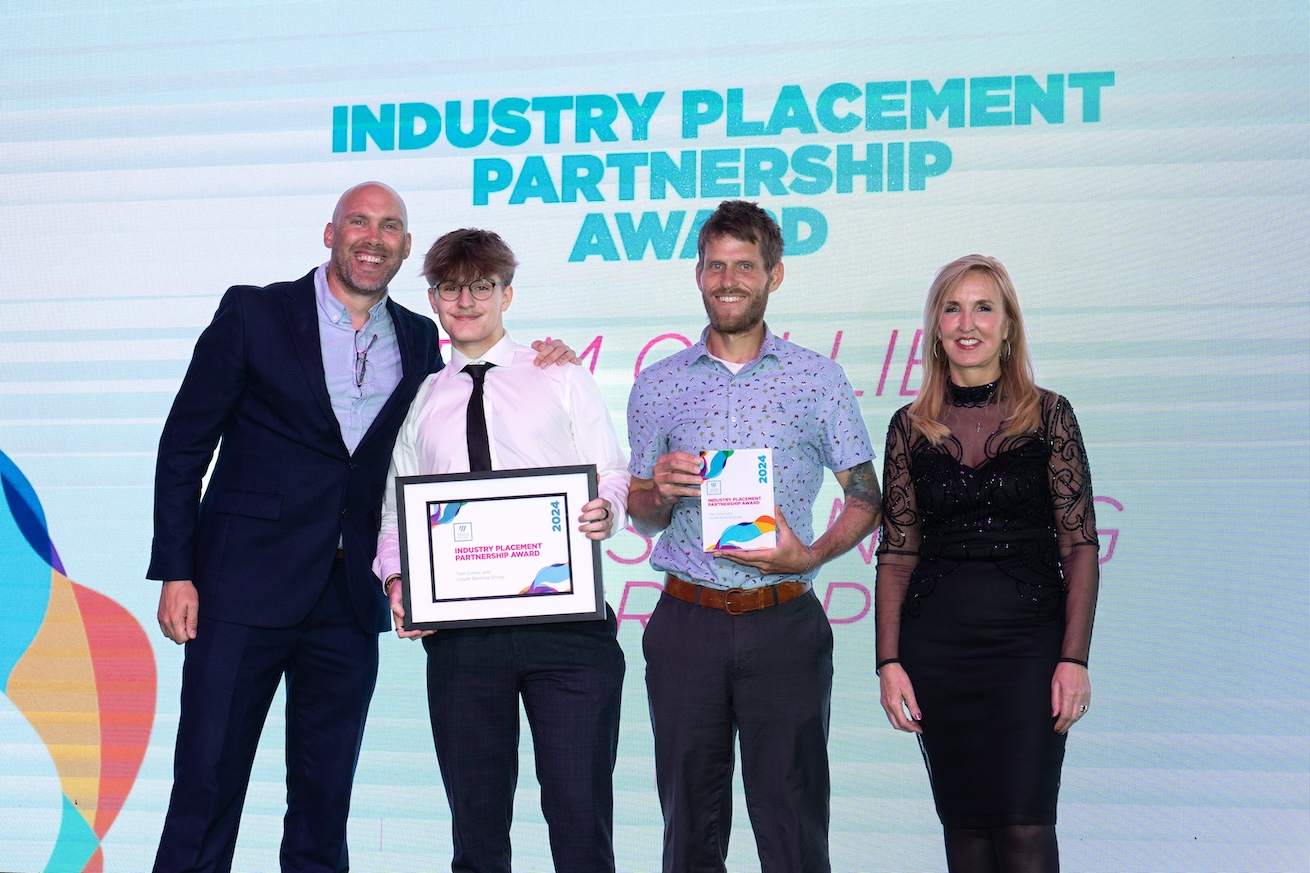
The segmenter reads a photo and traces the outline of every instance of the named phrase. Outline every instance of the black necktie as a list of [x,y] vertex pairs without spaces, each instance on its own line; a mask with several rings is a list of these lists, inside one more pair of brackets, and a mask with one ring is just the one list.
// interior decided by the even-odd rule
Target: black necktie
[[472,377],[473,385],[466,412],[466,434],[470,472],[492,471],[492,468],[484,405],[484,381],[487,370],[496,365],[485,363],[483,364],[468,364],[462,369]]

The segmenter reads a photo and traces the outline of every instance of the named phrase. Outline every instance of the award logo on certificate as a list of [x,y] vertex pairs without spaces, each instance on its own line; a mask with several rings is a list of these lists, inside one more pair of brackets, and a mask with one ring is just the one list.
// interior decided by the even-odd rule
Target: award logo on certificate
[[730,549],[752,550],[774,548],[776,544],[776,527],[773,470],[771,448],[712,450],[701,452],[701,499],[703,546],[706,551]]
[[406,630],[583,620],[605,618],[599,544],[578,531],[576,517],[580,507],[596,496],[596,467],[581,466],[396,478]]

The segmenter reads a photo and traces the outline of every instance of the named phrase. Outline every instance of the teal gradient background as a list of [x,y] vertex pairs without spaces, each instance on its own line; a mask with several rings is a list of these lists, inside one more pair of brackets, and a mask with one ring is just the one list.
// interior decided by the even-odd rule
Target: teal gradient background
[[[850,375],[879,454],[888,419],[918,387],[915,335],[931,275],[953,257],[977,250],[1003,259],[1019,289],[1041,384],[1070,397],[1087,438],[1102,534],[1102,592],[1092,652],[1093,709],[1070,735],[1058,831],[1066,870],[1310,870],[1310,65],[1310,12],[1304,2],[749,2],[579,3],[88,2],[0,4],[0,446],[33,484],[64,563],[154,631],[158,584],[146,581],[155,443],[195,341],[227,285],[293,279],[327,258],[320,237],[339,192],[362,179],[382,179],[406,196],[417,253],[443,231],[472,224],[500,231],[521,260],[507,325],[519,341],[554,335],[587,353],[623,437],[625,400],[636,368],[693,341],[706,321],[679,234],[669,256],[569,259],[588,220],[620,233],[619,222],[714,208],[720,196],[650,197],[643,169],[628,200],[613,170],[597,185],[602,201],[473,200],[474,161],[498,158],[519,169],[529,155],[558,170],[565,156],[750,149],[945,143],[952,163],[918,190],[789,192],[752,195],[771,210],[814,209],[827,227],[815,252],[791,257],[767,316],[773,331],[834,357]],[[872,541],[822,569],[817,588],[834,622],[837,661],[831,744],[833,869],[847,871],[944,870],[939,828],[915,741],[886,725],[873,672]],[[1112,71],[1115,83],[1100,90],[1099,120],[1086,120],[1077,91],[1067,88],[1064,120],[980,127],[930,119],[924,129],[730,135],[722,120],[684,137],[681,93],[741,89],[743,120],[766,121],[787,85],[814,101],[829,84],[1032,76]],[[427,725],[421,648],[388,635],[352,804],[352,868],[370,871],[447,870],[450,823]],[[640,141],[620,114],[613,141],[578,141],[570,110],[550,143],[538,113],[524,145],[454,148],[443,136],[427,148],[333,152],[334,106],[464,102],[635,93],[665,92]],[[658,870],[660,830],[640,649],[641,619],[656,599],[644,541],[629,531],[609,541],[604,575],[628,660],[614,827],[621,871]],[[58,792],[46,750],[6,699],[0,702],[0,871],[42,871],[56,854]],[[149,869],[170,788],[182,650],[155,633],[160,688],[154,732],[139,779],[103,845],[106,872]],[[236,870],[274,867],[284,799],[280,700],[268,720],[244,813]],[[525,724],[514,836],[516,869],[551,870]],[[740,794],[729,863],[735,871],[760,869]],[[416,256],[391,286],[397,302],[427,310]],[[841,492],[830,477],[815,509],[821,530]]]

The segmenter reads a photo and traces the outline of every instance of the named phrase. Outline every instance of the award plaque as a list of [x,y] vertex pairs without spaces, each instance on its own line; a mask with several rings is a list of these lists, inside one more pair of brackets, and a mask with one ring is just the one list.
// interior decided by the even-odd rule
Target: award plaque
[[705,551],[735,549],[750,550],[776,548],[776,528],[773,468],[771,448],[712,450],[701,452],[701,508],[703,547]]
[[603,619],[605,612],[599,543],[577,530],[579,509],[598,494],[595,465],[578,466],[404,477],[396,479],[399,535],[406,630]]

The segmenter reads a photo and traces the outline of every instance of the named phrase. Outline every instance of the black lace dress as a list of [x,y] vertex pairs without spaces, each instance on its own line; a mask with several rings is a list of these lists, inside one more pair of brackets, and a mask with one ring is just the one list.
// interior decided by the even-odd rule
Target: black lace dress
[[1061,395],[1041,391],[1041,427],[1029,433],[1002,438],[999,432],[1007,411],[992,385],[951,389],[951,401],[943,417],[952,434],[936,447],[911,429],[907,406],[890,423],[885,456],[883,529],[878,554],[876,613],[878,660],[898,657],[911,682],[922,714],[920,741],[940,819],[948,827],[976,828],[1011,825],[1054,825],[1065,741],[1052,720],[1051,679],[1060,657],[1087,660],[1098,584],[1098,556],[1092,491],[1085,451],[1073,409]]

